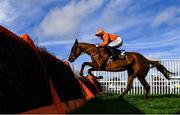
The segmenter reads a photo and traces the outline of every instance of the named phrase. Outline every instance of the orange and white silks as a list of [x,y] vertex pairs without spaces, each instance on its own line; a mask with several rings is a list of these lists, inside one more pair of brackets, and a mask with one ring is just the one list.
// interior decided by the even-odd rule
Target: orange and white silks
[[115,40],[119,37],[117,35],[106,33],[104,33],[102,37],[103,41],[104,42],[99,45],[102,46],[106,46],[110,43],[114,41],[117,41]]
[[120,37],[117,35],[109,33],[106,33],[104,30],[100,29],[96,31],[96,36],[97,36],[104,41],[102,42],[104,43],[99,44],[99,46],[106,47],[104,46],[116,47],[116,48],[121,46],[123,42],[121,38],[122,37]]

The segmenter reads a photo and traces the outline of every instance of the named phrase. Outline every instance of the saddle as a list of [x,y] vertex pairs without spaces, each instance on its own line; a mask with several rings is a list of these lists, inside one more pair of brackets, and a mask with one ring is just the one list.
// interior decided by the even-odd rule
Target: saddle
[[126,55],[126,51],[125,50],[121,50],[114,48],[109,47],[105,48],[107,51],[109,55],[109,58],[113,57],[112,58],[113,60],[120,59],[120,60],[124,60]]

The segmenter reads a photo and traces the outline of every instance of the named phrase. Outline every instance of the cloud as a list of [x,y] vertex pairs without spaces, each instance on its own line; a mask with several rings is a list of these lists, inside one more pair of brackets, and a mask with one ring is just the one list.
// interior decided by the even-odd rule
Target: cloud
[[36,34],[42,38],[58,39],[62,41],[64,40],[71,39],[77,34],[80,29],[81,24],[88,16],[99,8],[102,4],[103,3],[102,0],[85,0],[87,1],[82,0],[78,2],[73,1],[67,4],[66,6],[62,7],[57,7],[52,9],[46,16],[39,26],[35,31]]
[[[62,7],[56,7],[52,9],[51,10],[45,17],[35,30],[36,37],[37,35],[39,39],[39,41],[62,41],[74,39],[77,37],[82,39],[79,40],[86,42],[94,42],[95,37],[94,34],[97,28],[103,28],[108,32],[114,33],[118,33],[132,27],[142,25],[146,23],[151,19],[146,17],[142,18],[142,14],[128,8],[133,6],[133,1],[129,0],[123,0],[103,1],[99,0],[95,1],[84,1],[82,0],[78,2],[71,2]],[[134,7],[135,10],[139,9],[139,7]]]
[[123,18],[118,16],[121,15],[122,15],[127,8],[131,3],[131,1],[129,0],[112,0],[114,1],[109,1],[106,5],[105,3],[105,7],[103,9],[100,19],[100,21],[103,21],[100,23],[104,23],[105,22],[110,24],[115,22],[113,21],[118,21],[119,23],[119,19]]
[[73,43],[75,41],[71,40],[68,40],[64,41],[53,41],[41,42],[37,45],[42,46],[47,46],[45,47],[50,46],[61,45],[70,44],[68,43]]
[[[108,1],[107,5],[106,3],[105,5],[102,12],[101,13],[100,18],[98,20],[99,25],[104,28],[106,29],[106,31],[114,33],[120,32],[119,31],[131,26],[134,25],[137,20],[133,17],[134,20],[132,20],[129,18],[131,15],[132,14],[128,13],[128,7],[130,7],[132,3],[132,1],[130,0],[110,0],[112,1]],[[127,16],[124,16],[124,14],[126,11]],[[127,20],[128,19],[130,20]]]
[[168,55],[168,57],[173,55],[169,53],[169,54],[166,52],[160,52],[156,51],[158,52],[152,52],[154,53],[150,52],[152,53],[146,53],[144,54],[146,58],[151,59],[163,59],[165,54],[167,57]]
[[33,0],[29,1],[25,0],[1,0],[0,3],[0,23],[9,29],[14,31],[14,32],[18,34],[27,33],[31,33],[31,29],[36,25],[46,11],[43,8],[55,0],[50,0],[52,1],[46,0]]
[[100,6],[102,7],[97,10],[98,11],[93,12],[93,16],[87,18],[87,20],[86,20],[81,28],[79,35],[80,36],[82,41],[87,42],[94,42],[96,38],[95,36],[94,36],[97,29],[99,28],[103,28],[106,30],[104,31],[115,33],[119,31],[120,30],[124,29],[133,25],[138,22],[134,22],[137,20],[129,20],[127,23],[127,20],[120,15],[122,15],[124,10],[131,4],[131,1],[129,0],[119,0],[107,1],[103,0],[103,5]]
[[129,49],[137,50],[142,49],[144,50],[153,49],[157,48],[158,51],[158,48],[162,48],[176,47],[178,43],[179,45],[180,43],[180,36],[179,31],[176,31],[176,29],[174,30],[169,30],[168,32],[158,33],[158,35],[154,34],[156,35],[152,35],[147,38],[142,40],[143,39],[132,40],[131,42],[124,44],[126,48],[127,47]]
[[169,7],[165,9],[164,10],[159,12],[155,17],[152,23],[152,27],[157,27],[163,24],[167,24],[170,25],[180,23],[180,8],[179,7],[175,7],[171,6],[172,7]]
[[[129,23],[127,23],[124,21],[127,19],[122,19],[122,15],[124,10],[131,4],[131,1],[129,0],[123,1],[125,0],[120,0],[106,1],[104,0],[103,3],[99,9],[93,13],[93,17],[88,17],[88,19],[84,25],[81,30],[85,33],[82,33],[81,35],[83,40],[89,41],[95,38],[94,34],[95,34],[96,29],[100,28],[104,28],[107,32],[116,32],[121,29],[123,29],[127,27],[134,24],[134,22],[129,20]],[[127,26],[125,25],[127,24]],[[122,26],[119,26],[120,25]]]
[[17,16],[16,17],[16,12],[12,9],[14,9],[10,3],[9,0],[1,0],[0,3],[0,23],[9,23],[14,20]]
[[148,42],[142,42],[133,44],[133,42],[130,46],[130,44],[124,44],[127,45],[128,48],[131,48],[135,50],[136,48],[136,50],[139,49],[147,49],[154,48],[167,47],[171,45],[173,45],[177,43],[180,43],[180,36],[176,36],[172,38],[166,39],[158,38],[163,40]]

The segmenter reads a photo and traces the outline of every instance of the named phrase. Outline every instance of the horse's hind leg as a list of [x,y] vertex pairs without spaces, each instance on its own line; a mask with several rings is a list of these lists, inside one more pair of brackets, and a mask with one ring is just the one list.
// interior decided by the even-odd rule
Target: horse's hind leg
[[146,92],[145,93],[145,97],[147,100],[149,92],[150,88],[149,84],[147,83],[144,77],[138,77],[139,80],[143,86]]
[[118,98],[122,98],[132,87],[134,78],[135,78],[135,75],[130,75],[132,76],[128,76],[128,82],[127,86],[125,90],[121,96]]

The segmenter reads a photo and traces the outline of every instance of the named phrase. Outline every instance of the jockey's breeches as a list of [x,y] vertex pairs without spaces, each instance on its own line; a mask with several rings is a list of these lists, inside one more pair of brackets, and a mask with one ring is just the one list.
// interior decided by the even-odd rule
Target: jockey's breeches
[[113,41],[107,45],[113,48],[117,48],[121,46],[122,46],[123,42],[123,41],[121,37],[119,37],[114,41]]

